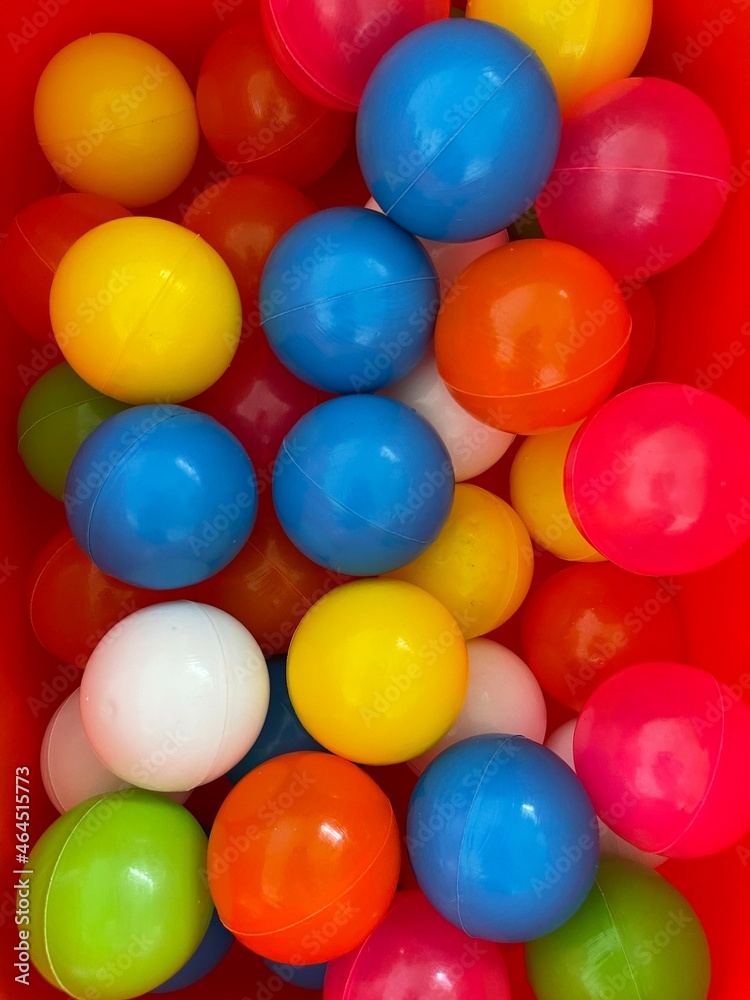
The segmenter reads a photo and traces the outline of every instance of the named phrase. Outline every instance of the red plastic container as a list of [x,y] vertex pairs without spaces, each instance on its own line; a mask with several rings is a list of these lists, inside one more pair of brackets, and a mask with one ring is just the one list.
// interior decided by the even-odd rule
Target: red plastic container
[[[746,0],[656,0],[652,39],[638,73],[668,77],[696,91],[716,111],[731,139],[733,169],[727,207],[710,239],[693,257],[648,283],[655,302],[659,337],[647,378],[670,379],[713,391],[750,415],[750,313],[747,300],[747,234],[750,227],[750,112],[746,94],[750,70],[750,13]],[[31,564],[51,536],[63,526],[63,510],[28,477],[16,453],[15,422],[20,402],[32,381],[58,359],[53,344],[34,342],[3,315],[2,394],[0,398],[0,532],[0,595],[3,611],[3,641],[0,812],[3,833],[0,863],[0,995],[9,1000],[43,1000],[61,996],[31,970],[30,987],[14,982],[15,906],[15,769],[30,768],[31,838],[34,842],[56,815],[43,790],[37,762],[44,729],[56,707],[80,680],[80,670],[59,663],[36,641],[28,619],[26,584]],[[32,101],[35,84],[45,64],[59,48],[85,33],[100,31],[130,32],[157,46],[178,64],[194,88],[202,56],[215,37],[255,6],[255,0],[133,0],[124,5],[87,0],[11,0],[2,11],[2,118],[3,155],[0,159],[0,232],[5,233],[16,210],[61,188],[33,139]],[[686,894],[704,922],[714,960],[711,1000],[738,1000],[746,996],[750,968],[746,944],[750,898],[750,838],[716,857],[693,861],[670,861],[660,870]],[[750,688],[750,643],[745,596],[750,554],[747,546],[724,564],[677,582],[691,611],[687,616],[690,662],[710,670],[748,699]],[[211,978],[180,994],[187,1000],[216,995],[225,1000],[316,997],[314,993],[287,987],[247,950],[237,945]],[[530,1000],[518,962],[512,964],[515,1000]],[[201,190],[215,181],[208,174],[191,182]],[[199,798],[210,815],[208,792]]]

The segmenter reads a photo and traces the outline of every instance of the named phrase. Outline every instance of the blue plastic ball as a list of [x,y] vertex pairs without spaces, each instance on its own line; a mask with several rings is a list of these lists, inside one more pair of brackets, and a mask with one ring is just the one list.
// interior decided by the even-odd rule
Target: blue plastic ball
[[257,513],[257,488],[252,464],[237,439],[213,418],[181,406],[152,404],[131,408],[106,420],[85,440],[75,455],[66,483],[65,504],[70,527],[78,544],[104,573],[137,586],[160,590],[186,586],[206,579],[227,565],[247,541]]
[[528,941],[549,933],[569,919],[585,899],[594,882],[599,856],[598,824],[589,798],[573,771],[550,750],[521,736],[490,734],[470,738],[448,748],[427,767],[414,790],[409,808],[406,841],[417,882],[434,907],[448,920],[473,937],[500,942]]
[[453,466],[445,446],[433,427],[412,409],[389,398],[364,394],[339,397],[321,404],[302,417],[285,438],[274,466],[273,498],[279,521],[294,545],[315,562],[338,572],[355,576],[373,576],[399,568],[417,557],[438,535],[450,512],[454,490]]
[[223,926],[215,909],[208,927],[196,951],[182,968],[160,986],[150,992],[157,994],[170,993],[192,985],[205,977],[215,969],[227,954],[234,940],[232,933]]
[[260,287],[260,307],[268,342],[283,364],[302,380],[318,388],[333,393],[371,392],[401,379],[419,363],[431,339],[440,299],[438,280],[430,258],[418,240],[379,213],[362,208],[346,207],[322,211],[299,222],[282,237],[267,260]]
[[252,769],[272,758],[288,753],[305,750],[327,752],[303,727],[292,706],[286,680],[286,655],[271,656],[267,661],[270,683],[270,700],[265,722],[257,739],[246,755],[225,775],[232,784],[236,784]]
[[284,982],[303,989],[314,990],[322,990],[323,988],[327,963],[318,963],[313,965],[297,966],[276,962],[268,959],[263,959],[264,963]]
[[504,229],[531,207],[551,174],[559,145],[561,125],[559,106],[552,81],[537,54],[512,32],[485,21],[458,18],[437,21],[415,30],[395,44],[377,65],[364,91],[357,122],[357,148],[363,175],[372,195],[385,214],[411,233],[437,241],[459,242],[480,239]]

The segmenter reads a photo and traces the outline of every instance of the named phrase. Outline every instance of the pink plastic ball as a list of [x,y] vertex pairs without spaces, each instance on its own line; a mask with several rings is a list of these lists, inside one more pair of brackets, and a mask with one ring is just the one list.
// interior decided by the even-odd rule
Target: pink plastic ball
[[720,851],[737,842],[750,828],[750,797],[747,793],[747,763],[750,758],[750,710],[741,699],[744,691],[723,686],[708,671],[673,663],[650,663],[629,667],[607,680],[588,700],[577,721],[574,739],[574,757],[577,773],[587,791],[598,815],[619,835],[643,850],[677,858],[699,857]]
[[[44,736],[40,758],[40,768],[43,783],[49,799],[59,812],[65,812],[93,796],[132,787],[107,768],[96,755],[87,738],[82,723],[80,707],[80,689],[76,689],[59,707],[50,721]],[[164,793],[181,804],[188,799],[190,791]]]
[[377,63],[394,44],[410,32],[423,25],[449,16],[450,0],[310,0],[304,4],[296,0],[261,0],[261,10],[266,36],[271,50],[283,71],[296,87],[321,104],[346,111],[357,111],[365,85]]
[[[459,243],[448,243],[417,237],[428,253],[437,273],[440,283],[441,299],[445,299],[455,284],[460,274],[479,257],[490,251],[506,244],[510,240],[506,229],[482,239]],[[382,213],[376,201],[371,197],[364,207]],[[457,287],[454,294],[460,294],[461,288]]]
[[564,121],[557,163],[535,207],[545,236],[576,245],[603,263],[617,279],[627,275],[641,281],[679,263],[705,241],[723,210],[730,187],[731,153],[723,126],[709,106],[690,90],[670,81],[650,77],[625,79],[604,85],[576,104]]
[[750,421],[725,400],[692,387],[668,383],[647,383],[633,388],[609,400],[581,426],[572,441],[565,463],[565,490],[568,507],[579,530],[596,550],[620,568],[639,574],[655,576],[690,573],[711,566],[734,552],[750,535]]
[[440,916],[420,891],[409,890],[398,893],[390,909],[381,922],[355,951],[330,962],[326,971],[323,1000],[413,1000],[418,997],[443,997],[453,1000],[479,1000],[483,998],[510,1000],[510,987],[503,957],[497,944],[472,938]]
[[[664,856],[643,851],[616,834],[600,819],[598,819],[599,841],[601,856],[612,856],[631,860],[653,869],[657,868],[667,860]],[[545,746],[556,754],[575,772],[573,748],[574,733],[577,719],[573,718],[557,728],[545,741]]]
[[380,393],[412,407],[434,427],[448,449],[453,466],[456,483],[474,478],[494,465],[505,453],[515,438],[513,434],[490,427],[477,419],[454,400],[438,372],[434,354],[431,350],[418,366],[404,378]]
[[458,718],[446,736],[426,752],[410,762],[413,769],[421,773],[436,756],[448,747],[471,736],[489,733],[503,733],[523,736],[540,743],[544,740],[547,722],[546,704],[540,687],[530,668],[512,651],[490,639],[479,637],[467,642],[469,658],[469,683],[464,703]]

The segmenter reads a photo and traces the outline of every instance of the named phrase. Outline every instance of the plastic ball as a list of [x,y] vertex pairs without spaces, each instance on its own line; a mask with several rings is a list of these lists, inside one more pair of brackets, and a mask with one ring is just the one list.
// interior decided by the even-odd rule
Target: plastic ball
[[38,83],[34,101],[34,121],[40,148],[60,178],[77,190],[104,196],[129,207],[148,205],[168,196],[188,175],[198,149],[199,130],[193,94],[178,68],[161,52],[138,38],[116,33],[88,34],[68,44],[49,61]]
[[564,487],[564,469],[569,447],[580,425],[576,424],[571,427],[525,439],[513,459],[510,474],[510,495],[513,508],[521,518],[533,541],[562,560],[581,562],[602,562],[605,558],[583,536],[574,522],[567,504]]
[[731,156],[727,137],[717,116],[701,98],[677,83],[649,77],[624,79],[604,85],[578,103],[566,117],[558,157],[547,186],[537,200],[537,214],[546,237],[574,244],[601,261],[616,278],[627,276],[641,281],[679,263],[705,241],[722,212],[730,188]]
[[521,736],[489,734],[471,737],[447,749],[426,768],[413,793],[406,827],[409,857],[420,888],[441,915],[473,937],[506,942],[530,940],[552,931],[569,919],[585,899],[593,883],[599,856],[596,820],[589,798],[574,773],[552,751]]
[[242,625],[226,613],[206,605],[183,601],[160,604],[131,614],[102,639],[89,660],[81,684],[81,715],[86,735],[98,757],[115,774],[137,786],[164,791],[187,790],[223,775],[243,757],[261,731],[269,705],[269,679],[265,661],[255,640]]
[[595,260],[574,247],[550,240],[520,240],[484,255],[459,276],[463,291],[442,305],[435,328],[435,346],[438,370],[455,400],[477,418],[499,429],[518,434],[537,434],[567,426],[583,418],[605,400],[619,379],[627,358],[631,321],[623,296],[610,274]]
[[221,34],[208,51],[201,66],[196,99],[201,128],[215,154],[235,172],[251,173],[278,178],[300,187],[315,181],[328,171],[343,152],[353,128],[353,115],[325,108],[300,91],[279,67],[264,37],[259,13],[255,12]]
[[399,833],[389,800],[370,777],[349,761],[326,753],[300,752],[274,758],[254,769],[234,787],[220,808],[210,835],[208,857],[208,882],[219,916],[241,942],[265,958],[291,965],[316,964],[339,956],[357,947],[384,916],[396,890],[400,861]]
[[466,695],[460,714],[447,734],[423,754],[410,762],[413,769],[420,773],[445,749],[471,736],[501,732],[525,737],[538,743],[544,742],[547,722],[546,704],[539,684],[526,664],[511,650],[487,638],[473,638],[467,644],[469,663],[469,681]]
[[[41,551],[29,573],[29,618],[34,633],[41,644],[67,666],[83,668],[99,640],[124,617],[163,599],[162,592],[137,588],[104,575],[77,544],[69,529],[65,529],[54,536]],[[68,679],[75,681],[78,673],[71,669]]]
[[[434,266],[440,283],[441,299],[445,299],[456,283],[458,277],[468,265],[488,251],[504,245],[508,242],[508,234],[506,230],[501,231],[479,240],[461,243],[450,243],[424,239],[420,239]],[[382,214],[382,210],[371,197],[364,207]],[[456,287],[454,294],[460,294],[461,288]]]
[[50,340],[51,322],[49,311],[49,295],[54,274],[65,253],[78,238],[102,223],[129,216],[128,210],[108,199],[93,194],[68,193],[44,198],[27,206],[12,219],[8,233],[0,245],[0,295],[14,319],[23,330],[45,343]]
[[[662,855],[643,851],[614,833],[602,820],[598,819],[599,842],[601,856],[624,858],[654,869],[663,864],[667,859]],[[574,753],[573,747],[576,718],[570,720],[551,733],[545,742],[545,746],[556,754],[575,772]]]
[[308,559],[289,540],[282,529],[268,499],[260,505],[259,515],[249,540],[228,566],[196,587],[190,594],[196,599],[220,608],[235,617],[253,634],[266,656],[286,652],[295,628],[308,609],[325,594],[335,587],[349,580],[347,576],[327,570]]
[[54,276],[50,297],[50,311],[55,337],[67,362],[90,385],[109,396],[130,403],[185,400],[211,386],[228,367],[238,346],[241,323],[240,299],[230,270],[218,254],[204,241],[181,226],[158,219],[136,217],[107,222],[81,237],[66,253]]
[[636,387],[609,400],[594,416],[584,423],[573,438],[565,463],[565,492],[570,512],[579,530],[599,552],[625,570],[651,576],[692,573],[725,559],[750,537],[750,463],[737,459],[750,453],[750,421],[725,400],[692,387],[668,383],[650,383]]
[[379,61],[396,42],[420,26],[449,16],[449,0],[412,0],[407,4],[392,0],[384,7],[378,0],[352,4],[344,0],[316,0],[302,9],[291,0],[263,0],[261,7],[265,32],[271,49],[280,66],[292,82],[313,99],[327,106],[347,111],[357,111],[365,85]]
[[135,407],[109,418],[91,433],[76,454],[66,482],[65,502],[69,525],[77,542],[102,572],[136,586],[164,590],[200,582],[226,566],[247,541],[257,512],[257,491],[252,467],[238,440],[212,418],[183,407],[158,405]]
[[631,861],[604,857],[590,895],[569,922],[549,935],[525,945],[526,961],[530,984],[539,1000],[598,1000],[611,996],[655,1000],[668,996],[673,1000],[706,1000],[710,980],[710,958],[707,940],[699,919],[687,899],[661,876]]
[[293,226],[317,210],[314,203],[290,184],[276,178],[249,176],[233,176],[200,192],[183,214],[183,225],[203,238],[222,258],[228,266],[236,283],[245,311],[256,308],[261,273],[271,251],[282,236]]
[[214,908],[209,925],[195,952],[182,968],[161,985],[150,991],[155,994],[165,994],[184,989],[203,979],[211,973],[225,957],[234,941],[232,933],[224,927]]
[[405,1000],[440,992],[454,1000],[477,1000],[483,998],[510,1000],[508,977],[500,949],[493,943],[474,940],[444,919],[429,903],[422,893],[413,890],[398,893],[391,908],[378,926],[357,950],[330,963],[325,980],[324,1000],[368,1000],[378,995],[392,1000]]
[[608,563],[573,566],[551,575],[530,597],[522,613],[523,650],[527,661],[545,691],[562,704],[579,712],[589,695],[609,677],[625,667],[651,660],[679,661],[683,649],[683,630],[678,602],[682,584],[673,580],[657,580],[628,573]]
[[250,771],[266,761],[284,754],[299,751],[324,751],[323,747],[307,733],[297,716],[291,703],[286,681],[286,656],[272,656],[267,663],[270,682],[270,698],[268,712],[259,735],[243,758],[227,773],[227,777],[232,784],[236,784]]
[[514,439],[514,435],[492,428],[478,420],[460,406],[452,397],[438,373],[434,353],[430,350],[418,366],[403,379],[380,392],[413,408],[435,428],[447,448],[453,465],[456,483],[474,478],[495,464],[505,453]]
[[264,332],[280,360],[300,379],[330,393],[372,392],[403,377],[419,363],[431,340],[439,303],[439,286],[431,260],[418,241],[378,212],[351,207],[321,211],[292,227],[271,252],[261,280],[260,303]]
[[103,395],[86,384],[66,363],[53,367],[39,378],[26,395],[18,415],[17,428],[19,454],[32,478],[53,497],[63,500],[66,478],[75,454],[82,441],[106,418],[125,409],[127,405]]
[[273,471],[273,502],[282,527],[296,547],[314,561],[333,570],[355,576],[375,575],[395,569],[414,559],[436,539],[450,512],[454,489],[454,476],[449,454],[433,427],[407,406],[384,397],[362,394],[332,399],[303,416],[285,438]]
[[472,484],[459,484],[456,488],[451,512],[437,539],[411,563],[391,572],[389,576],[417,585],[433,595],[450,611],[467,639],[486,634],[503,624],[517,611],[529,591],[533,570],[533,554],[529,537],[521,519],[504,500]]
[[467,16],[493,22],[515,33],[538,54],[552,78],[563,114],[567,114],[575,103],[603,84],[628,77],[639,62],[649,36],[652,17],[652,0],[639,0],[622,7],[612,4],[602,7],[597,0],[584,0],[562,5],[556,0],[470,0],[466,6]]
[[287,678],[291,702],[303,727],[326,748],[343,757],[367,764],[390,764],[409,760],[425,751],[450,730],[460,712],[468,684],[468,655],[458,624],[440,602],[420,588],[398,580],[371,580],[348,583],[324,596],[308,611],[294,634],[288,655]]
[[674,663],[647,663],[627,668],[610,678],[590,696],[578,719],[574,740],[575,768],[592,799],[598,815],[620,836],[646,851],[674,857],[696,857],[714,853],[730,846],[750,830],[750,798],[737,792],[743,785],[746,762],[750,753],[750,711],[737,691],[721,684],[707,671]]
[[189,401],[191,407],[214,417],[237,437],[250,458],[256,471],[261,493],[271,485],[273,466],[285,436],[305,413],[328,399],[329,395],[297,379],[281,362],[272,351],[262,331],[256,327],[247,339],[243,337],[233,362],[223,376],[207,390]]
[[283,983],[287,983],[301,989],[314,990],[322,990],[324,983],[328,963],[320,963],[298,966],[273,961],[268,959],[264,959],[264,964],[281,979]]
[[[76,689],[63,702],[54,714],[47,727],[42,744],[40,759],[40,771],[45,790],[54,807],[62,814],[94,796],[133,787],[108,769],[95,754],[84,731],[80,708],[80,690]],[[181,804],[188,798],[189,792],[169,793],[170,797]]]
[[183,807],[161,796],[135,788],[88,800],[60,817],[45,831],[30,854],[28,867],[31,871],[29,903],[31,960],[39,974],[56,988],[77,998],[95,995],[105,1000],[121,1000],[148,992],[180,969],[196,950],[208,926],[212,907],[205,879],[206,836],[197,822]]
[[554,163],[559,143],[560,114],[553,86],[538,56],[516,36],[487,22],[452,18],[421,27],[396,44],[377,65],[365,89],[357,121],[357,142],[361,168],[370,192],[388,217],[416,235],[445,243],[478,240],[499,232],[527,210],[544,186]]

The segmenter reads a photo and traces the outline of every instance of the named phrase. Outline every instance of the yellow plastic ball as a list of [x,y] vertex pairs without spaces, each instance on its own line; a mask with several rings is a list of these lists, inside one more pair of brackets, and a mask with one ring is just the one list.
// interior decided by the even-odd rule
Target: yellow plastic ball
[[172,193],[187,175],[195,159],[200,135],[194,97],[181,72],[164,54],[142,40],[124,34],[102,33],[81,37],[58,52],[44,69],[35,94],[34,117],[37,137],[44,154],[59,176],[75,190],[106,196],[130,208],[154,203]]
[[54,334],[66,360],[85,382],[106,395],[126,403],[179,402],[195,396],[214,383],[228,367],[238,346],[241,323],[241,305],[234,279],[221,257],[200,237],[181,226],[162,220],[143,217],[131,217],[108,222],[88,232],[72,245],[58,266],[51,288],[50,312]]
[[469,484],[457,484],[451,513],[437,539],[413,562],[387,575],[417,585],[433,595],[452,613],[467,640],[486,634],[508,620],[521,605],[529,589],[533,571],[533,553],[529,535],[520,517],[508,504],[488,491]]
[[468,656],[465,641],[455,620],[440,602],[420,588],[398,580],[372,579],[345,584],[323,597],[305,615],[292,638],[287,661],[287,680],[291,702],[302,724],[315,739],[332,752],[359,763],[382,765],[406,761],[430,748],[449,731],[461,711],[468,682]]
[[644,50],[650,32],[652,16],[652,0],[507,0],[468,0],[467,16],[492,22],[513,32],[537,52],[552,78],[563,114],[567,112],[576,102],[603,84],[629,76],[637,64]]
[[564,465],[571,442],[581,422],[553,432],[527,438],[520,447],[511,466],[510,481],[511,504],[523,521],[531,537],[536,543],[562,560],[584,562],[602,562],[606,559],[592,547],[575,526],[566,503],[564,491]]

